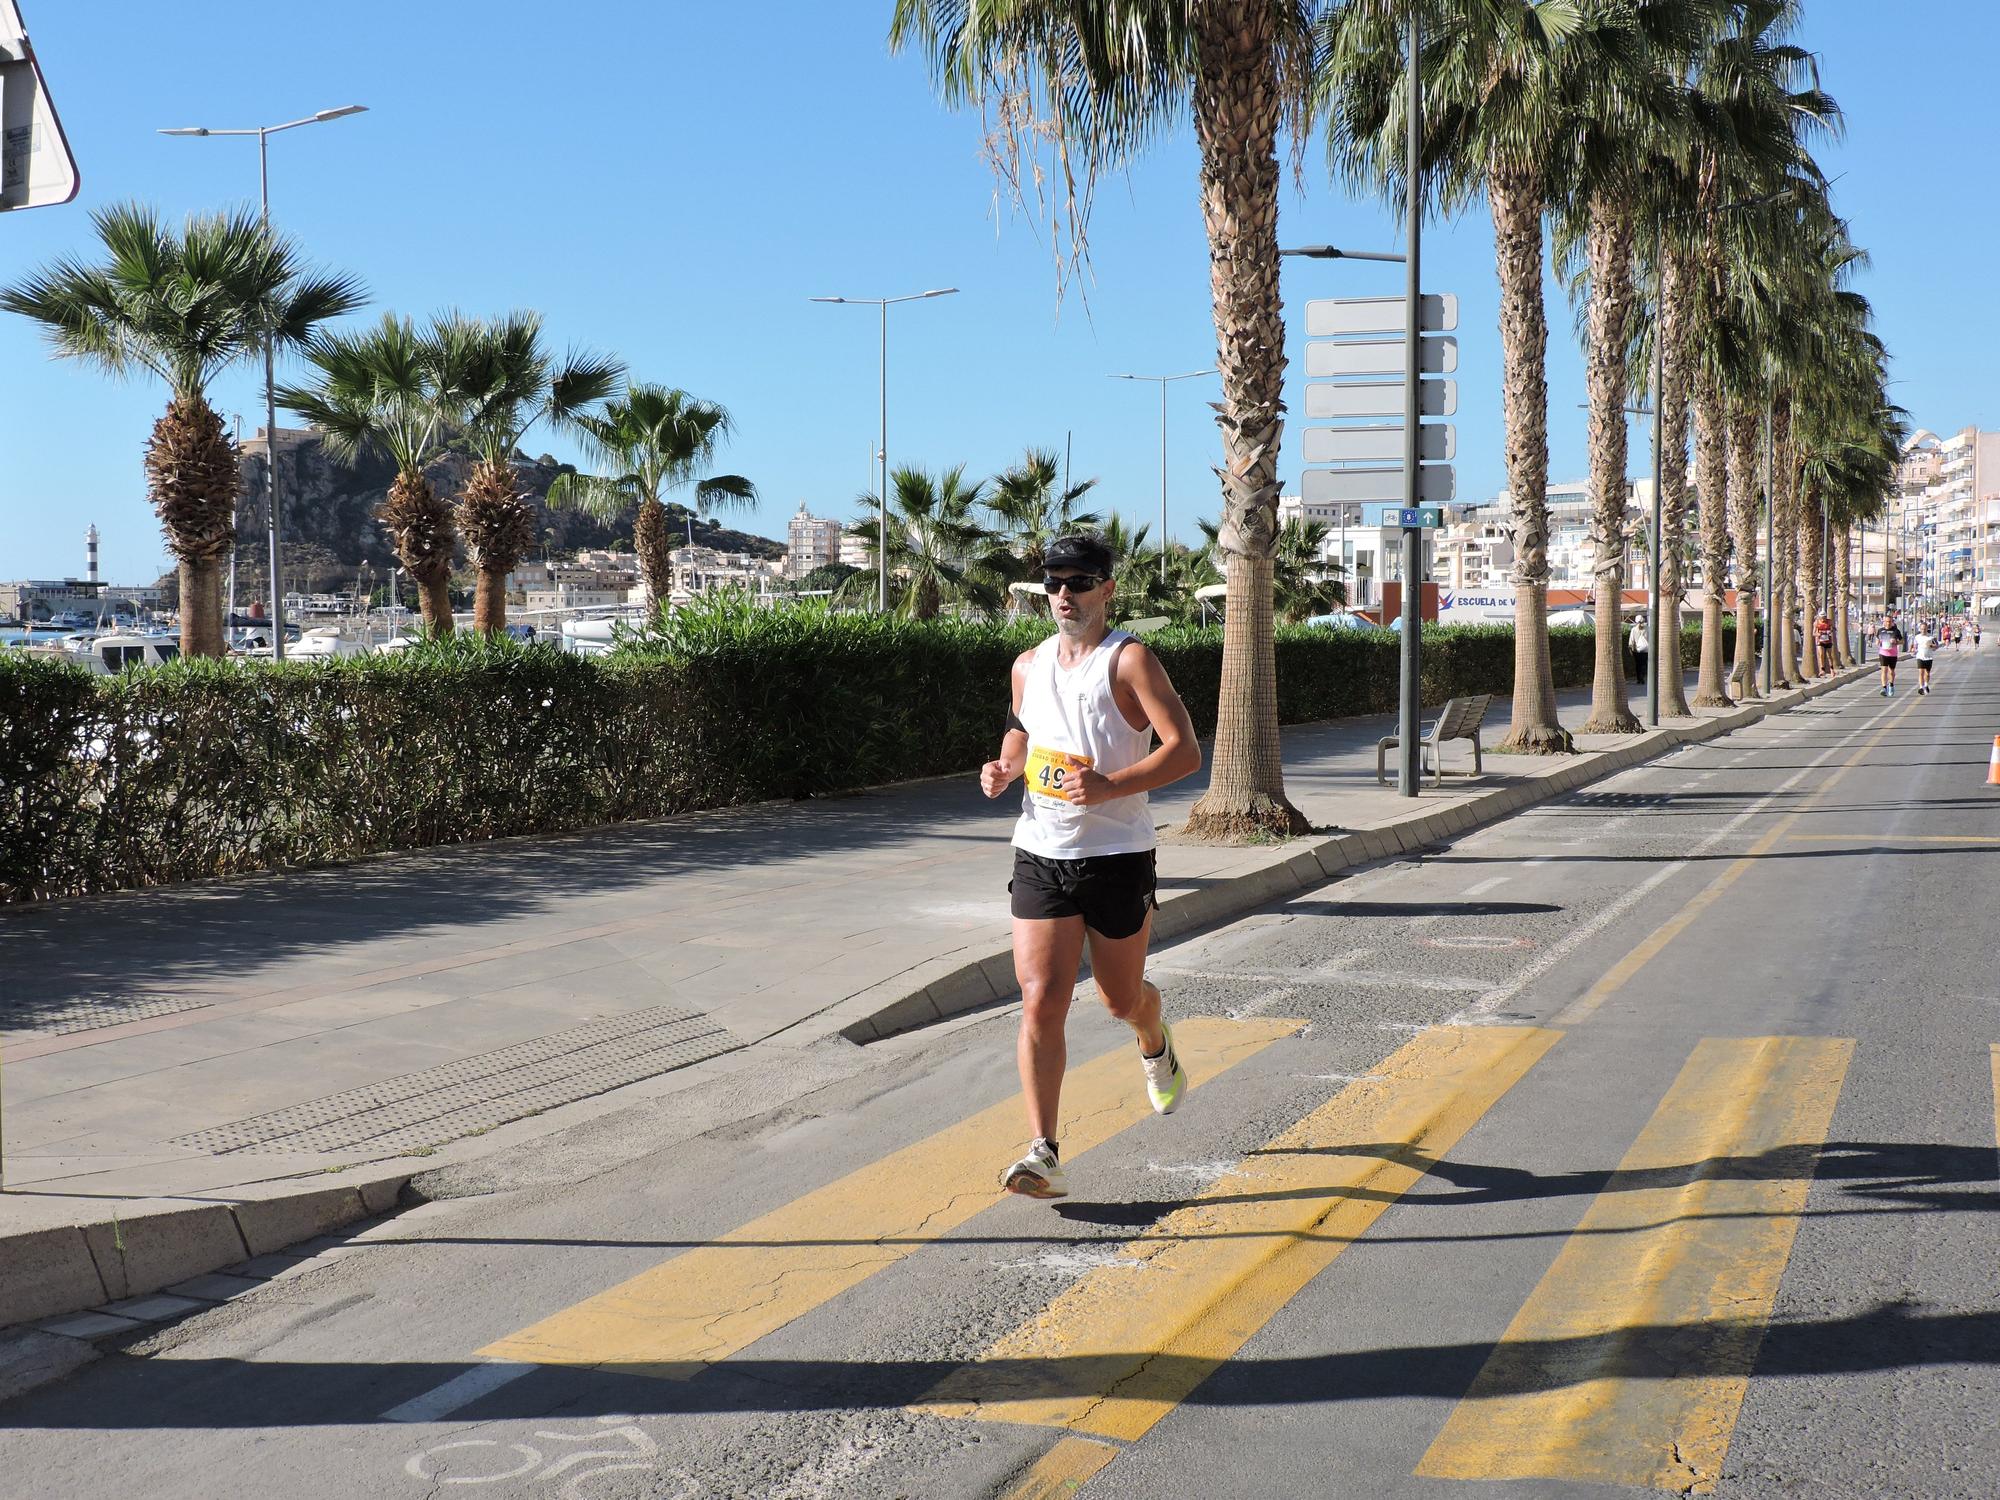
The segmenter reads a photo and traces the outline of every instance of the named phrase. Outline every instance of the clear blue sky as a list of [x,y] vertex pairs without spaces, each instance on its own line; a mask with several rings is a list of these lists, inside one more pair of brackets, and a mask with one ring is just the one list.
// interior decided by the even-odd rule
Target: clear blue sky
[[[887,53],[888,0],[778,0],[752,7],[645,3],[452,5],[361,0],[333,8],[210,0],[173,6],[22,1],[85,182],[77,204],[0,216],[0,277],[89,246],[88,207],[135,196],[175,214],[255,199],[255,140],[163,138],[157,126],[266,124],[357,101],[372,112],[272,139],[273,214],[321,262],[362,276],[379,311],[541,309],[555,340],[618,352],[639,378],[682,386],[730,407],[739,432],[723,461],[763,491],[753,527],[777,536],[796,505],[846,517],[867,480],[877,414],[874,310],[811,305],[814,294],[882,295],[956,284],[962,294],[891,312],[891,459],[993,472],[1030,444],[1073,447],[1075,473],[1099,476],[1101,503],[1142,518],[1157,507],[1157,397],[1109,373],[1197,370],[1214,357],[1192,146],[1185,133],[1100,194],[1089,298],[1057,304],[1051,258],[1032,221],[1008,211],[979,155],[978,119],[935,104],[920,58]],[[2000,13],[1984,0],[1810,0],[1805,34],[1849,120],[1847,139],[1822,153],[1873,267],[1861,281],[1896,359],[1897,397],[1923,426],[2000,425],[1987,371],[1995,336],[1991,263],[2000,215],[1982,180],[1996,141],[1990,113]],[[0,578],[81,573],[85,524],[101,527],[105,571],[116,582],[148,581],[167,561],[143,488],[141,450],[164,393],[48,361],[30,324],[0,318]],[[1460,495],[1487,498],[1501,485],[1495,286],[1484,209],[1427,233],[1428,287],[1461,295]],[[1170,395],[1170,530],[1217,511],[1209,382],[1189,381]],[[1303,198],[1287,190],[1283,240],[1393,249],[1400,240],[1384,211],[1327,186],[1314,152]],[[1298,333],[1307,296],[1397,292],[1400,267],[1287,262],[1291,406],[1302,408]],[[1552,308],[1552,468],[1557,479],[1583,472],[1581,369],[1565,308]],[[250,429],[262,420],[259,383],[248,368],[224,377],[214,401]],[[1299,422],[1292,422],[1282,472],[1295,484]],[[574,457],[563,442],[531,435],[528,448]]]

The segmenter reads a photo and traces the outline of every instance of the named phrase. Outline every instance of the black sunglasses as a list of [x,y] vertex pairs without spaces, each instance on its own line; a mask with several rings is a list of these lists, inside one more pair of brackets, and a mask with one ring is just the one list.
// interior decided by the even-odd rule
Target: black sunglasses
[[1044,576],[1043,585],[1046,592],[1053,595],[1066,588],[1073,594],[1091,591],[1106,581],[1106,575],[1092,573],[1059,575],[1051,573]]

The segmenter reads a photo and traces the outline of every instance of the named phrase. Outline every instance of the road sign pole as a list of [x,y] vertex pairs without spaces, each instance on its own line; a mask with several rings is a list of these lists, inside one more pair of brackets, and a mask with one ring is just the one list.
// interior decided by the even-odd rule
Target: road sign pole
[[[1664,245],[1662,220],[1656,217],[1655,256],[1656,286],[1652,383],[1653,433],[1653,488],[1651,513],[1650,604],[1647,633],[1647,707],[1649,727],[1658,728],[1661,696],[1663,576],[1664,567],[1662,494],[1664,466],[1663,438],[1665,314]],[[1675,654],[1674,670],[1679,672],[1679,608],[1676,594],[1674,629],[1668,641]]]
[[[1421,253],[1422,181],[1420,156],[1421,140],[1420,20],[1417,8],[1412,7],[1409,21],[1406,178],[1407,215],[1405,336],[1406,350],[1404,421],[1404,509],[1413,509],[1420,504],[1422,338]],[[1403,576],[1398,791],[1404,797],[1418,797],[1421,788],[1420,697],[1420,627],[1422,528],[1405,524],[1402,529]]]

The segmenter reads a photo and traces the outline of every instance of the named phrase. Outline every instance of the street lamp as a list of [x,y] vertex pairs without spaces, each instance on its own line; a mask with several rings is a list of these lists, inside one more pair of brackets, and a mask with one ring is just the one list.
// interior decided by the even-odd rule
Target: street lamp
[[1110,377],[1134,381],[1153,381],[1159,384],[1160,410],[1160,522],[1161,578],[1164,585],[1168,574],[1167,541],[1166,390],[1168,383],[1217,373],[1216,366],[1197,371],[1170,375],[1115,374]]
[[886,351],[887,307],[894,304],[955,294],[960,289],[948,287],[893,298],[863,298],[835,296],[809,298],[814,302],[850,305],[875,305],[880,311],[880,358],[879,367],[880,443],[878,451],[881,473],[878,497],[878,610],[886,611],[888,462],[886,446],[887,409],[886,396]]
[[[269,508],[269,541],[271,584],[271,614],[274,660],[284,661],[284,628],[280,556],[283,541],[277,480],[277,441],[275,420],[274,351],[270,336],[264,339],[265,395],[267,426],[267,497]],[[213,128],[196,126],[160,129],[157,133],[170,136],[257,136],[259,148],[261,218],[266,229],[270,228],[267,139],[270,134],[366,112],[367,106],[347,105],[276,125],[244,128]]]

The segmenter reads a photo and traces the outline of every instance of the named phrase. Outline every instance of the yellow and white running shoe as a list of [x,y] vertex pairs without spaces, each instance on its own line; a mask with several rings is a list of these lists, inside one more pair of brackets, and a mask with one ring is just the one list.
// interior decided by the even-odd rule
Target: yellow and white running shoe
[[1166,1041],[1161,1054],[1152,1057],[1141,1056],[1149,1098],[1156,1113],[1164,1115],[1171,1113],[1177,1108],[1188,1086],[1188,1077],[1176,1054],[1170,1028],[1163,1022],[1161,1028]]
[[1055,1148],[1048,1140],[1038,1138],[1033,1143],[1029,1152],[1001,1173],[1000,1185],[1007,1192],[1040,1199],[1064,1198],[1068,1192],[1066,1178]]

